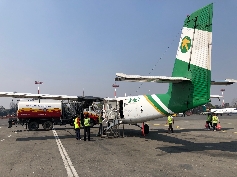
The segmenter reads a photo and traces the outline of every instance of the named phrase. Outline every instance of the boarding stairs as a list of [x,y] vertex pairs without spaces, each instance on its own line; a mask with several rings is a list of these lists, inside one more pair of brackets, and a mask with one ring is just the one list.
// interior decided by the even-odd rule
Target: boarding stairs
[[103,129],[103,133],[102,137],[113,138],[113,137],[116,138],[120,136],[119,125],[121,121],[120,121],[118,117],[117,112],[116,110],[111,110],[113,111],[106,111],[104,120],[102,122]]

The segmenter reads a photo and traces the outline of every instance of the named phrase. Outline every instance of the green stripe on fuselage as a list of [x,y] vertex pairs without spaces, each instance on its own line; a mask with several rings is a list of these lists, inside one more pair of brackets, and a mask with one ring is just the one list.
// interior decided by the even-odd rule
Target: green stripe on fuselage
[[156,110],[160,112],[160,113],[164,115],[167,114],[168,114],[155,100],[150,96],[152,95],[145,95],[145,98],[146,96],[149,101],[149,103],[153,105]]

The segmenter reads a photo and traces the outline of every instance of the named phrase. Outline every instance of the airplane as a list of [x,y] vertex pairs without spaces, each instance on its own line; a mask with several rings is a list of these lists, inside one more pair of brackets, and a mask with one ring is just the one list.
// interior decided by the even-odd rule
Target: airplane
[[[229,85],[237,82],[237,80],[232,79],[228,79],[221,81],[211,81],[211,63],[212,41],[212,28],[213,6],[213,2],[205,7],[201,8],[185,18],[180,40],[178,46],[176,57],[173,69],[172,76],[151,76],[129,75],[121,73],[116,73],[115,81],[146,82],[165,83],[169,83],[168,91],[164,94],[158,94],[144,95],[110,98],[104,98],[103,112],[105,120],[115,120],[107,127],[106,131],[117,125],[124,124],[135,124],[142,123],[142,134],[144,135],[149,133],[149,126],[143,122],[145,122],[159,118],[165,117],[171,114],[178,113],[182,113],[195,107],[203,105],[209,102],[211,98],[219,98],[222,96],[214,95],[210,95],[210,89],[211,85]],[[26,93],[27,94],[19,94],[15,96],[21,95],[22,98],[28,98],[32,97],[40,99],[47,99],[70,100],[74,101],[80,98],[76,96],[58,95],[35,95]],[[4,92],[0,92],[0,97],[9,96],[14,97],[14,93]]]
[[[169,83],[169,87],[167,93],[163,94],[142,95],[116,98],[120,103],[119,111],[121,119],[119,123],[126,124],[143,123],[142,130],[144,135],[145,134],[149,133],[149,129],[148,125],[144,125],[144,122],[155,119],[167,116],[171,114],[183,112],[210,102],[210,98],[219,98],[222,96],[210,95],[210,89],[211,85],[229,85],[237,82],[235,79],[227,79],[223,81],[211,81],[211,63],[212,41],[212,28],[213,4],[210,4],[194,12],[185,19],[178,47],[172,75],[171,77],[163,76],[152,76],[130,75],[122,73],[116,73],[115,81],[146,82],[165,83]],[[109,103],[109,99],[105,98]]]
[[223,108],[219,109],[211,109],[210,112],[212,113],[221,114],[219,115],[225,114],[229,115],[230,114],[236,114],[237,112],[237,108]]

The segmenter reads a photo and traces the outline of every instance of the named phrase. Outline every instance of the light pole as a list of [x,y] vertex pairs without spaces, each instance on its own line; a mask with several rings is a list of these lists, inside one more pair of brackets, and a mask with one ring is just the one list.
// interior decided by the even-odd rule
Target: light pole
[[111,86],[115,88],[114,96],[115,96],[116,99],[116,87],[119,87],[119,85],[114,84]]
[[40,81],[35,81],[35,84],[38,84],[38,95],[39,93],[39,85],[44,83]]
[[224,109],[224,93],[225,89],[221,89],[220,91],[222,92],[222,97],[223,99],[222,106]]

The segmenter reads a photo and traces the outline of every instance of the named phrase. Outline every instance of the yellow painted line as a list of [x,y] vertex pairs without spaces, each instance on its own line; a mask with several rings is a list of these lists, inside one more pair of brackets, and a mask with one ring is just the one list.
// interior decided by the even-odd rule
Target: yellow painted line
[[186,128],[180,128],[181,130]]
[[166,126],[170,126],[168,125],[163,125]]
[[179,126],[176,127],[179,128]]
[[161,125],[159,124],[153,124],[156,125]]
[[237,132],[233,132],[236,133],[237,135]]

